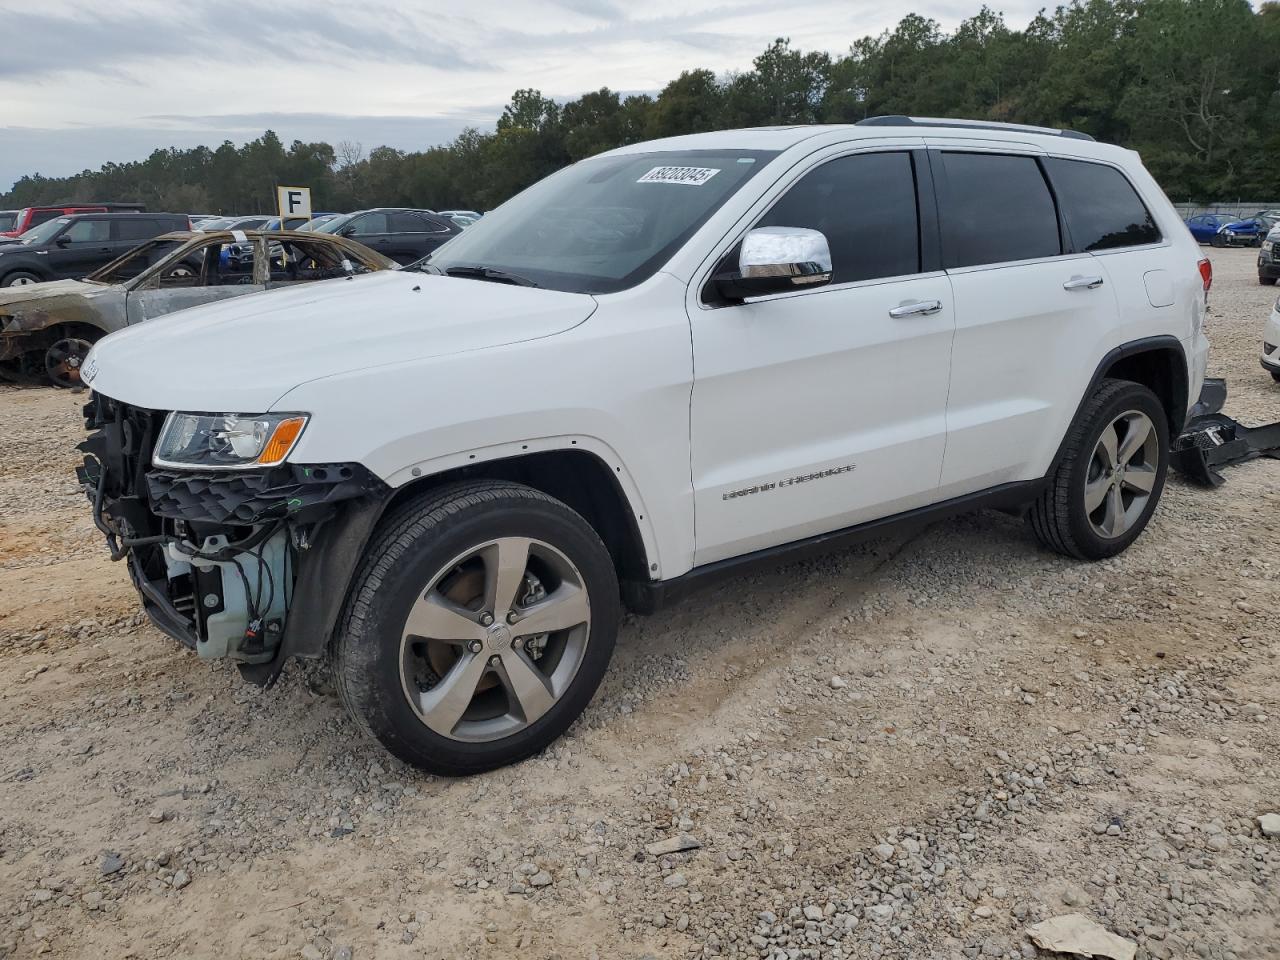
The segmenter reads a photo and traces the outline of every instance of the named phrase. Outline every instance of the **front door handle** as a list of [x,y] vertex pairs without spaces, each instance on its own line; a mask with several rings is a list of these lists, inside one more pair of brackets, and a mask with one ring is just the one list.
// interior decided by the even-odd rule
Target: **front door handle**
[[896,319],[915,316],[930,315],[936,314],[942,310],[942,303],[938,300],[923,300],[904,304],[889,310],[889,316]]
[[1100,276],[1081,276],[1077,275],[1072,277],[1063,284],[1064,290],[1091,289],[1095,289],[1103,285],[1104,279]]

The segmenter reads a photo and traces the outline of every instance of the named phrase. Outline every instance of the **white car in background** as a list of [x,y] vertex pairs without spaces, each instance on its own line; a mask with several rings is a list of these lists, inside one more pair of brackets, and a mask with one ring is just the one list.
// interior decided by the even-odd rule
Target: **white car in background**
[[1274,305],[1264,327],[1261,360],[1261,364],[1277,382],[1280,382],[1280,298]]
[[579,162],[535,184],[439,247],[418,266],[206,306],[99,341],[82,373],[92,388],[82,480],[114,557],[124,559],[153,623],[203,656],[232,658],[251,681],[269,682],[289,658],[331,656],[341,697],[359,726],[408,763],[442,774],[476,773],[532,755],[567,730],[591,699],[610,661],[623,605],[643,613],[717,578],[796,554],[985,505],[1023,513],[1045,547],[1081,560],[1113,557],[1137,539],[1157,507],[1175,437],[1201,390],[1209,347],[1202,328],[1211,267],[1137,154],[1069,131],[888,116],[849,126],[798,126],[717,132],[635,144]]

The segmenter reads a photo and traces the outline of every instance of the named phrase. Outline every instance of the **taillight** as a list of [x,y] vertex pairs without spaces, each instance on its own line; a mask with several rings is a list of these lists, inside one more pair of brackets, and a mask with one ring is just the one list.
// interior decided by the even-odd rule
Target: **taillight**
[[1202,281],[1203,291],[1207,294],[1210,290],[1212,284],[1213,274],[1211,261],[1207,259],[1201,259],[1198,264],[1199,271]]

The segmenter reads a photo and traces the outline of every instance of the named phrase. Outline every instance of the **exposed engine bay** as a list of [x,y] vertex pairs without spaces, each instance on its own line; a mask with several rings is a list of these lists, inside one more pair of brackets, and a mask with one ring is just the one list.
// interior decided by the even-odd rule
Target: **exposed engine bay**
[[[283,649],[301,573],[314,565],[311,549],[339,515],[341,504],[353,502],[379,503],[389,491],[384,483],[357,464],[292,464],[234,472],[169,471],[152,467],[152,452],[167,413],[128,406],[95,394],[84,409],[90,437],[78,446],[87,455],[76,473],[93,506],[94,522],[105,535],[113,560],[126,560],[145,609],[156,626],[206,658],[229,658],[243,666],[272,665],[257,678],[270,680],[284,663]],[[323,590],[323,570],[309,592]]]

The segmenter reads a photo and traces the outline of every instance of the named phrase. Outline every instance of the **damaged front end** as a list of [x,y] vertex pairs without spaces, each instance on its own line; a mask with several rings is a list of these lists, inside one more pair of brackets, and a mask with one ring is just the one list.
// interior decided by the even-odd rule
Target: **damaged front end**
[[248,679],[269,683],[292,655],[319,655],[342,600],[342,585],[390,490],[359,464],[291,464],[232,471],[153,467],[153,452],[168,413],[132,407],[96,393],[84,409],[89,438],[78,446],[86,456],[77,473],[114,560],[124,559],[150,619],[160,629],[204,657],[236,660]]

